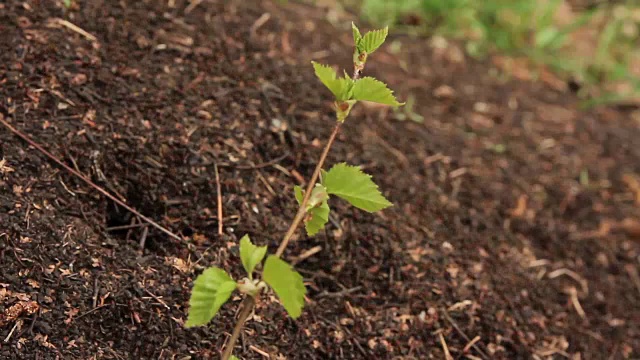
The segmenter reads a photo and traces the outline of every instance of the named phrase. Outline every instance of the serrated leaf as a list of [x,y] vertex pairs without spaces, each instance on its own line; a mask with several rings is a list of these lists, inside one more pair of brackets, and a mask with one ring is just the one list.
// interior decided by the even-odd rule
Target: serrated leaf
[[208,323],[216,314],[222,305],[227,302],[232,293],[236,288],[236,283],[223,269],[212,267],[207,269],[200,275],[195,280],[189,303],[188,318],[184,327],[190,327],[204,325]]
[[[317,234],[327,223],[329,219],[330,208],[329,208],[327,200],[329,198],[325,198],[320,204],[311,208],[307,210],[308,216],[305,220],[305,228],[309,236],[313,236]],[[302,188],[299,186],[295,186],[294,189],[296,200],[300,205],[304,197]],[[320,186],[324,188],[321,184],[317,184],[316,187]],[[324,189],[324,190],[326,194],[326,189]]]
[[292,266],[274,255],[268,255],[263,272],[263,279],[275,292],[284,308],[290,316],[294,319],[298,318],[301,314],[304,303],[304,298],[306,291],[302,276],[292,268]]
[[389,89],[386,84],[372,77],[365,77],[356,81],[354,85],[352,97],[354,100],[367,101],[388,105],[396,107],[404,104],[397,101],[392,90]]
[[346,78],[338,78],[336,73],[331,67],[314,62],[312,62],[314,69],[316,75],[323,84],[330,90],[337,100],[343,101],[348,99],[351,88],[353,85],[353,80]]
[[382,194],[379,190],[377,185],[371,180],[371,176],[362,172],[360,168],[356,166],[350,166],[343,162],[332,167],[327,173],[324,179],[324,185],[327,189],[328,193],[335,195],[347,201],[352,205],[360,209],[370,212],[374,212],[393,205]]
[[255,269],[256,265],[261,262],[266,254],[267,250],[267,246],[257,246],[251,243],[250,239],[248,235],[244,235],[240,241],[240,255],[243,266],[250,278],[252,278],[252,274]]
[[357,49],[361,52],[366,52],[367,54],[371,54],[381,46],[384,42],[388,34],[388,27],[385,28],[368,32],[361,38],[357,45]]
[[313,236],[323,229],[328,222],[329,218],[330,209],[326,200],[324,202],[308,211],[309,217],[305,221],[305,228],[309,236]]
[[352,28],[354,43],[357,46],[360,41],[362,38],[362,36],[359,30],[356,25],[352,22]]

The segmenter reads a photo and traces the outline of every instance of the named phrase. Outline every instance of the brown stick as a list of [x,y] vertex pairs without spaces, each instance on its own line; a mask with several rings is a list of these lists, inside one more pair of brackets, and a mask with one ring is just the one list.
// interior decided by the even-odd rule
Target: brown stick
[[467,346],[471,346],[472,347],[481,355],[483,359],[489,359],[488,355],[477,345],[477,341],[473,342],[472,341],[461,329],[458,325],[449,314],[448,311],[443,309],[443,311],[442,312],[445,318],[463,338],[468,342]]
[[341,122],[337,122],[329,139],[325,147],[320,159],[308,184],[304,196],[297,213],[292,223],[284,237],[275,255],[280,258],[300,223],[303,219],[306,213],[306,207],[312,192],[323,166],[324,162],[342,124]]
[[67,165],[23,133],[16,129],[4,120],[5,119],[0,118],[0,122],[12,132],[55,162],[74,175],[79,178],[102,194],[116,203],[142,219],[161,231],[177,240],[182,240],[181,238],[144,215],[143,215],[136,210],[129,206],[94,183],[83,175]]
[[[297,213],[282,241],[275,255],[280,257],[290,241],[298,226],[303,219],[306,213],[306,207],[312,192],[323,166],[329,151],[343,123],[338,121],[335,126],[329,138],[313,174],[311,179],[308,184],[304,196]],[[356,67],[353,78],[355,81],[359,78],[361,71]]]
[[219,173],[217,164],[214,164],[214,169],[216,182],[217,200],[217,204],[218,226],[218,235],[223,235],[223,211],[222,200],[221,187]]
[[245,322],[249,316],[255,304],[255,299],[251,296],[246,296],[242,303],[242,309],[240,313],[232,334],[222,355],[222,360],[228,360],[232,354],[234,346],[236,342],[239,337],[240,333]]
[[252,170],[259,169],[275,165],[276,164],[284,159],[290,155],[287,153],[276,158],[261,164],[253,165],[238,165],[226,163],[220,163],[219,162],[218,167],[225,167],[232,168],[238,170]]

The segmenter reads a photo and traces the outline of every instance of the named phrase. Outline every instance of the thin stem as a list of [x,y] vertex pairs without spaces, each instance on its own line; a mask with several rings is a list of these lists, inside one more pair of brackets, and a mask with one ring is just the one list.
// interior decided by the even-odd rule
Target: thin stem
[[233,352],[234,346],[238,339],[241,331],[245,322],[248,318],[255,304],[255,299],[251,296],[246,296],[242,303],[242,309],[239,315],[238,320],[233,330],[232,334],[222,355],[222,360],[228,360]]
[[[327,157],[329,151],[343,123],[337,122],[327,143],[306,190],[305,195],[299,209],[281,243],[275,255],[279,257],[281,256],[294,233],[306,213],[306,205],[308,202],[314,186],[318,178],[323,165]],[[232,335],[228,342],[224,352],[222,356],[222,360],[228,360],[232,353],[240,332],[252,309],[255,304],[255,299],[251,296],[246,296],[242,305],[243,307],[233,331]]]
[[362,69],[359,69],[356,65],[353,74],[353,80],[358,80],[362,71]]
[[218,227],[218,235],[223,235],[223,213],[222,198],[220,178],[217,164],[214,164],[214,168],[216,184],[217,200]]
[[[337,121],[332,133],[329,138],[318,163],[315,169],[311,179],[307,186],[304,196],[297,213],[292,223],[280,244],[275,255],[279,258],[286,248],[301,221],[302,221],[306,213],[306,207],[314,187],[317,181],[329,151],[341,127],[342,123]],[[360,76],[362,70],[357,67],[354,71],[353,80],[357,80]]]
[[317,164],[313,174],[307,186],[304,196],[297,213],[292,222],[288,230],[284,236],[275,255],[280,257],[290,241],[298,226],[303,219],[306,213],[306,207],[314,187],[318,179],[324,163],[327,157],[329,151],[340,129],[342,124],[341,122],[337,122],[329,139]]

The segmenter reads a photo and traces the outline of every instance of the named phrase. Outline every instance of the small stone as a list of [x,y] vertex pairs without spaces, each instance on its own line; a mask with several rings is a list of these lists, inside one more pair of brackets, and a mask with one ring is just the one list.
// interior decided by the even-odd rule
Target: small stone
[[442,249],[446,251],[447,252],[452,252],[454,250],[453,245],[446,241],[442,243]]
[[454,98],[456,94],[455,90],[451,87],[447,85],[442,85],[440,86],[434,90],[433,94],[436,98],[441,99],[449,99]]

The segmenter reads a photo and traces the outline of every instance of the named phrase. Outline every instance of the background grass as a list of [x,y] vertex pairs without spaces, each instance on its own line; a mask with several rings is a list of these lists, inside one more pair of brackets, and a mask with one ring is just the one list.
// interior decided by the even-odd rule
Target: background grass
[[479,58],[496,53],[527,58],[532,65],[532,69],[542,66],[549,68],[567,80],[571,80],[581,85],[581,94],[589,104],[633,102],[640,105],[640,3],[636,1],[601,2],[594,6],[580,6],[563,0],[380,0],[341,0],[340,4],[357,10],[364,19],[375,25],[393,25],[397,31],[402,29],[428,35],[437,34],[463,41],[468,54]]

